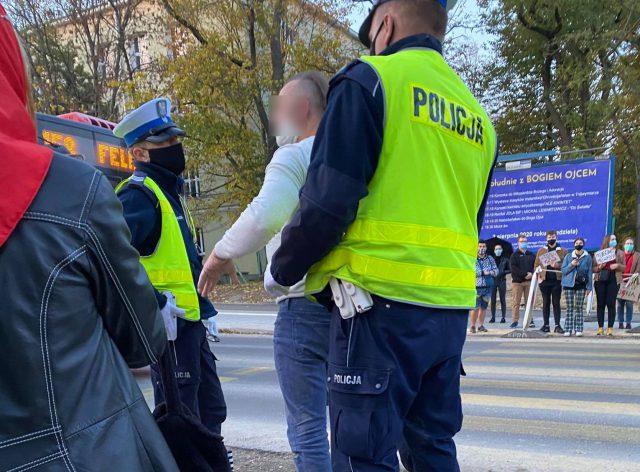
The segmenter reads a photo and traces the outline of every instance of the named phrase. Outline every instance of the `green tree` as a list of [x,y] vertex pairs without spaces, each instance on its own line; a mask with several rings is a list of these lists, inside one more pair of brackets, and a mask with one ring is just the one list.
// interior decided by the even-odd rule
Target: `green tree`
[[[262,182],[265,167],[276,148],[274,139],[269,132],[269,99],[276,95],[286,79],[299,71],[317,68],[330,76],[359,54],[359,46],[345,19],[352,7],[350,0],[322,0],[314,3],[295,0],[223,0],[213,3],[190,0],[161,0],[170,18],[167,28],[174,33],[173,56],[160,67],[165,79],[162,86],[152,82],[151,91],[168,93],[179,107],[178,119],[188,132],[187,147],[190,168],[197,169],[205,186],[197,203],[199,219],[214,219],[220,217],[222,209],[234,211],[241,209],[257,194]],[[149,85],[142,94],[138,81],[137,96],[131,96],[134,102],[149,97]]]
[[491,110],[501,142],[501,153],[509,153],[553,149],[562,151],[587,150],[598,153],[613,149],[618,155],[617,169],[618,173],[615,207],[619,228],[629,229],[635,226],[636,211],[629,211],[629,199],[633,193],[628,185],[637,186],[637,156],[633,158],[633,135],[628,126],[619,125],[621,115],[638,115],[628,102],[632,96],[637,104],[637,82],[630,75],[630,63],[638,36],[640,20],[640,3],[634,0],[603,2],[595,0],[479,0],[487,30],[494,34],[495,65],[487,70],[487,80],[493,96],[497,97]]

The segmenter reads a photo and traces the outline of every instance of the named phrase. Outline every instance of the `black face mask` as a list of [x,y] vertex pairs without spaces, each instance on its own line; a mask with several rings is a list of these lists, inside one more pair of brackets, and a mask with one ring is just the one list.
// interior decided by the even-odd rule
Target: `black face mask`
[[585,247],[582,245],[575,245],[575,249],[578,251],[580,251]]
[[370,48],[370,54],[371,56],[375,56],[376,55],[375,48],[375,43],[379,34],[380,34],[382,28],[384,24],[384,22],[381,22],[379,27],[377,31],[372,40]]
[[557,241],[556,239],[551,239],[547,241],[549,247],[551,247],[555,246],[555,245]]
[[181,143],[176,144],[168,147],[148,150],[151,163],[159,166],[177,175],[181,175],[185,168],[185,157],[183,147]]

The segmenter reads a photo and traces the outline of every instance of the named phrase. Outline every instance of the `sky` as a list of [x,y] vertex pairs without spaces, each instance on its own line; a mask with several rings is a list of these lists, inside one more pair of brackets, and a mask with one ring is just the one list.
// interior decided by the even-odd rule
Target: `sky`
[[[454,15],[461,15],[465,17],[467,16],[473,20],[477,20],[480,12],[480,9],[477,4],[476,0],[458,0],[453,12]],[[354,12],[350,17],[353,29],[357,31],[372,5],[368,0],[357,5]],[[464,31],[456,32],[456,35],[463,35],[475,42],[480,46],[485,45],[490,41],[491,36],[481,31],[470,31],[466,30]]]

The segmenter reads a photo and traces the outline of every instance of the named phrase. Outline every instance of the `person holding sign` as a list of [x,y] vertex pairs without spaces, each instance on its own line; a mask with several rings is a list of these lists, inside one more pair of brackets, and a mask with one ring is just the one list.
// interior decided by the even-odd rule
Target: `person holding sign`
[[479,322],[477,332],[485,332],[489,331],[484,327],[484,322],[489,301],[492,285],[493,287],[494,279],[498,274],[498,268],[493,257],[487,254],[487,246],[485,240],[480,240],[478,244],[478,255],[476,261],[476,308],[470,311],[471,322],[470,329],[470,333],[476,333],[476,323]]
[[[524,297],[525,304],[528,299],[531,282],[534,270],[535,257],[533,253],[528,250],[528,241],[526,235],[522,234],[518,237],[518,250],[510,257],[510,264],[512,276],[512,321],[511,328],[517,328],[519,319],[521,301]],[[536,327],[532,319],[529,327]]]
[[562,273],[561,284],[564,289],[567,306],[567,312],[565,322],[564,337],[570,337],[573,331],[577,337],[583,336],[584,316],[584,303],[585,297],[592,289],[593,280],[592,271],[592,263],[591,256],[584,249],[585,241],[581,238],[577,238],[574,242],[574,251],[564,257],[561,270]]
[[558,271],[561,267],[561,263],[567,255],[567,251],[559,246],[557,242],[557,231],[550,230],[546,232],[547,245],[538,250],[535,261],[535,267],[541,267],[542,270],[538,276],[543,303],[542,309],[543,313],[543,327],[539,330],[546,333],[550,332],[549,322],[551,305],[553,305],[553,311],[555,326],[554,332],[563,335],[564,331],[561,327],[561,310],[560,301],[562,290],[561,279],[560,274],[551,271]]
[[[633,238],[629,237],[625,240],[624,246],[625,268],[623,278],[623,283],[627,283],[632,275],[640,272],[640,252],[635,251],[635,243]],[[617,309],[617,313],[619,325],[619,329],[632,329],[631,322],[633,315],[634,302],[630,300],[625,300],[618,297]],[[626,313],[626,328],[625,325],[625,311]]]
[[623,274],[625,267],[625,258],[623,252],[616,249],[617,245],[617,239],[615,234],[605,236],[600,251],[595,252],[593,260],[594,286],[597,299],[597,315],[598,325],[597,336],[604,335],[604,319],[605,307],[608,312],[608,325],[607,336],[612,336],[616,313],[616,300],[619,288],[622,282]]

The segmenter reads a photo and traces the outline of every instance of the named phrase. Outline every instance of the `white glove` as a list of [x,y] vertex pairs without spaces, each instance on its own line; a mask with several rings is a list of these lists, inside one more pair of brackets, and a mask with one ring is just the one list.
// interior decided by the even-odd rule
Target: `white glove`
[[205,320],[204,319],[205,326],[208,332],[211,336],[218,336],[219,334],[217,328],[217,324],[215,318],[216,317],[211,317]]
[[186,311],[176,306],[175,296],[170,292],[163,292],[167,299],[165,306],[161,309],[161,313],[164,322],[168,340],[173,341],[177,338],[177,317],[184,317]]
[[273,278],[271,273],[268,269],[264,275],[264,287],[267,293],[268,293],[275,298],[282,296],[287,295],[289,292],[288,288],[281,285],[276,282]]

